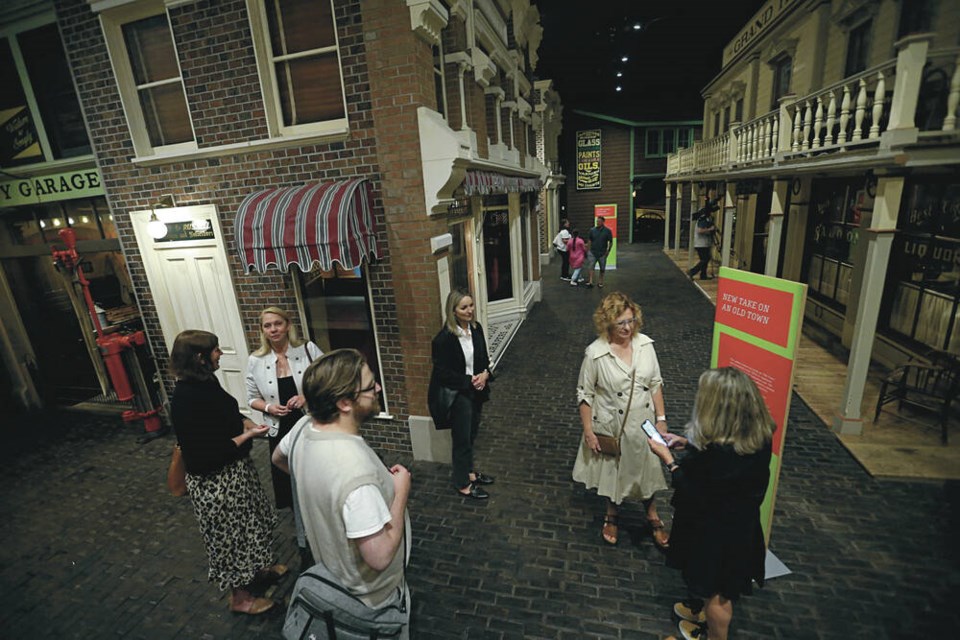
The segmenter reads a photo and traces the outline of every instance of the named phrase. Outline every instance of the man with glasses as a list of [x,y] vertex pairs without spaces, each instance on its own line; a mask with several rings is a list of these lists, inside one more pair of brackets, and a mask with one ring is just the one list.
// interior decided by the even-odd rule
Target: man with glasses
[[[359,433],[361,425],[379,412],[380,386],[360,353],[352,348],[333,351],[314,361],[305,371],[302,386],[309,414],[283,439],[273,454],[272,462],[282,469],[293,468],[297,483],[298,501],[308,543],[315,558],[340,580],[340,584],[370,607],[378,609],[403,603],[409,613],[409,596],[404,579],[405,558],[411,545],[406,507],[411,485],[410,472],[401,465],[386,467]],[[303,432],[289,456],[293,440],[302,428]],[[403,637],[409,637],[409,628],[405,625]]]

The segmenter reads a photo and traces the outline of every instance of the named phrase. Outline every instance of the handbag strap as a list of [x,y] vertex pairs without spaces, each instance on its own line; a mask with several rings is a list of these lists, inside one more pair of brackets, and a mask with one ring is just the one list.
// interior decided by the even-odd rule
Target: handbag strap
[[628,403],[621,426],[618,438],[618,447],[621,443],[622,439],[632,403],[632,398],[634,393],[636,369],[634,368],[631,374],[631,383]]

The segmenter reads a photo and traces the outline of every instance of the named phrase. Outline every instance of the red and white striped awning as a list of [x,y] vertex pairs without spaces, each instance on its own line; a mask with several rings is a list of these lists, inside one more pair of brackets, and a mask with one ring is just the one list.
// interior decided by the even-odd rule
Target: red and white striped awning
[[517,192],[536,192],[541,190],[543,185],[539,178],[511,176],[494,172],[478,170],[468,170],[463,183],[465,195],[487,195],[496,193]]
[[235,224],[238,248],[245,271],[265,272],[272,264],[284,273],[294,263],[304,271],[309,271],[318,261],[322,270],[332,270],[335,262],[347,269],[357,268],[365,257],[379,257],[369,183],[366,179],[359,178],[337,182],[319,183],[265,190],[248,195],[240,205]]

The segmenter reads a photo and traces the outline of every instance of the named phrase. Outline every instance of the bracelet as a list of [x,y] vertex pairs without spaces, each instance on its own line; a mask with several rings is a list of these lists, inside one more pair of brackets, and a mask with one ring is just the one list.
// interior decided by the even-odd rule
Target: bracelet
[[659,422],[666,422],[666,416],[664,415],[659,415],[657,416],[656,417],[656,421]]
[[263,412],[269,415],[270,415],[269,409],[270,405],[270,403],[267,403],[264,408]]
[[671,473],[676,470],[679,466],[677,462],[675,460],[670,463],[666,465],[668,469]]

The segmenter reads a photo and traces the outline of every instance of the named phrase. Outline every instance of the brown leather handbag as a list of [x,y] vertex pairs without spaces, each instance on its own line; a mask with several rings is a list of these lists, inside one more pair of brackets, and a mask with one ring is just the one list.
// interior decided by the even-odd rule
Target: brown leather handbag
[[595,434],[600,448],[600,454],[615,457],[621,456],[621,448],[620,443],[629,414],[635,385],[635,378],[636,370],[634,369],[631,375],[631,385],[627,408],[620,426],[619,435],[616,437],[599,434]]
[[167,482],[168,488],[171,494],[176,497],[180,497],[187,494],[187,487],[185,478],[186,472],[181,450],[179,445],[175,443],[167,475]]

